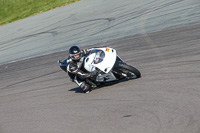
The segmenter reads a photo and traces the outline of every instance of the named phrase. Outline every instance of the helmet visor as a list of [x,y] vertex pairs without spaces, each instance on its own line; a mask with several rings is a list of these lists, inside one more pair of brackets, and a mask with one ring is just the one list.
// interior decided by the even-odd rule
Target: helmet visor
[[80,53],[80,52],[77,54],[70,54],[70,57],[74,60],[79,60],[81,58]]

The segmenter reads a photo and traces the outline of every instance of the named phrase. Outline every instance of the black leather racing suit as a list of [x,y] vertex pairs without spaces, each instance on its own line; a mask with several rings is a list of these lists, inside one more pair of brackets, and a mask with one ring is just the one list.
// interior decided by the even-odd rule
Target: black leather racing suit
[[[83,65],[85,57],[88,56],[91,50],[89,49],[84,49],[82,50],[81,51],[82,57],[78,60],[72,60],[71,57],[68,57],[67,63],[68,63],[67,69],[69,77],[70,77],[73,82],[76,82],[77,85],[83,89],[83,91],[86,91],[91,89],[91,85],[85,82],[85,80],[95,75],[96,75],[96,71],[89,73],[82,71],[84,70]],[[77,79],[75,80],[74,81],[75,75],[77,75]]]

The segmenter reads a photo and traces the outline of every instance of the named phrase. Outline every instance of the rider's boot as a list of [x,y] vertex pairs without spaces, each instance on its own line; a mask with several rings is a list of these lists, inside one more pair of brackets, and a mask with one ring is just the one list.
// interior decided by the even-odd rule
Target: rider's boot
[[91,86],[88,84],[84,82],[83,82],[80,87],[83,89],[83,92],[88,93],[91,91]]
[[88,79],[86,79],[86,82],[91,85],[92,88],[96,88],[97,86],[95,83]]

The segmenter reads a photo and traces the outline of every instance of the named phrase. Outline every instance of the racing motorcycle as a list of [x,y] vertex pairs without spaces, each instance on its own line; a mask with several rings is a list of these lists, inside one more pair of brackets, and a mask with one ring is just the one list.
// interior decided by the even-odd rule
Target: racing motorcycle
[[[99,71],[95,77],[88,80],[85,80],[91,84],[95,84],[91,86],[98,86],[99,86],[105,83],[114,81],[118,81],[126,78],[127,79],[133,79],[140,78],[141,76],[141,74],[139,70],[132,66],[125,63],[117,54],[116,50],[112,48],[108,47],[101,47],[99,48],[92,48],[90,54],[86,57],[85,58],[83,66],[83,71],[87,72],[91,72],[96,70],[97,69]],[[62,70],[66,71],[67,63],[67,58],[61,61],[59,59],[58,62],[59,63]],[[77,78],[77,76],[75,76],[74,80],[77,84],[78,83]]]

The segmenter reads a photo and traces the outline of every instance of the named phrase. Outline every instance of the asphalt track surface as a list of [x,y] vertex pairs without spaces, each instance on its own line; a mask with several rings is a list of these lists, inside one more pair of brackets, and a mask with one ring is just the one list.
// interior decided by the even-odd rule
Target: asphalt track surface
[[147,34],[134,36],[97,45],[94,46],[108,45],[117,49],[118,53],[124,61],[134,66],[140,70],[143,77],[139,79],[126,81],[111,85],[95,90],[88,94],[84,94],[75,84],[71,82],[65,73],[59,67],[55,60],[65,57],[66,52],[57,53],[5,65],[0,67],[0,82],[1,86],[0,91],[0,132],[3,133],[67,133],[75,133],[79,132],[84,133],[114,133],[112,132],[121,133],[198,133],[200,132],[200,81],[200,43],[200,24],[198,24]]
[[139,34],[143,34],[163,30],[170,27],[179,27],[188,24],[192,24],[200,22],[200,4],[199,0],[80,0],[82,1],[64,7],[55,9],[38,15],[33,16],[17,22],[0,27],[0,56],[5,58],[0,58],[0,65],[25,59],[47,54],[66,50],[71,45],[77,44],[83,46],[102,43],[112,40],[134,35]]
[[[200,133],[200,127],[200,68],[200,24],[186,24],[172,27],[155,32],[140,34],[93,45],[96,46],[107,46],[115,48],[122,59],[129,64],[134,66],[140,70],[142,74],[142,78],[133,80],[125,81],[103,87],[95,90],[88,94],[84,94],[75,84],[71,82],[65,72],[61,70],[56,62],[58,59],[62,59],[66,57],[66,52],[59,52],[51,54],[7,64],[0,65],[0,133],[95,133],[123,133]],[[85,46],[85,48],[94,46]]]

